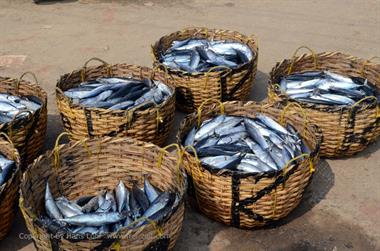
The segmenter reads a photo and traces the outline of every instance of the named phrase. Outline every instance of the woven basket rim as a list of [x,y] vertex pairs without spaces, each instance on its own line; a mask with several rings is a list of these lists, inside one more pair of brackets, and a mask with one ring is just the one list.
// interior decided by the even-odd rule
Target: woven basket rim
[[[276,63],[269,73],[270,77],[268,81],[268,89],[274,93],[279,97],[285,102],[291,102],[296,103],[300,105],[304,108],[308,108],[323,111],[329,111],[331,112],[342,111],[346,112],[352,110],[353,106],[336,106],[321,104],[317,104],[302,102],[289,98],[286,94],[282,94],[276,86],[278,81],[272,81],[273,77],[273,73],[275,69],[281,65],[285,64],[287,61],[291,62],[291,60],[295,61],[299,60],[303,58],[303,60],[313,57],[313,54],[305,53],[301,55],[293,58],[287,58],[280,61]],[[314,54],[317,58],[324,55],[334,54],[343,57],[352,61],[359,61],[368,62],[368,60],[337,51],[326,51]],[[370,104],[362,103],[354,105],[359,108],[359,111],[378,106],[380,106],[380,102],[374,100],[369,103]],[[280,76],[276,76],[276,79],[296,73],[301,73],[311,71],[309,70],[302,70],[300,71],[292,72],[289,74],[282,75]],[[367,64],[367,68],[371,66],[369,65],[380,66],[380,63],[373,63]],[[380,93],[380,87],[374,84],[371,84],[376,88],[378,93]],[[331,71],[329,68],[329,71],[337,73],[337,71],[333,69]]]
[[[230,170],[224,170],[220,172],[216,172],[209,169],[200,164],[199,166],[202,171],[210,175],[214,176],[225,176],[229,177],[235,175],[245,178],[251,177],[256,178],[261,177],[275,177],[279,176],[283,174],[283,170],[276,170],[267,172],[255,173],[243,173]],[[183,138],[181,138],[181,134],[185,134],[187,130],[191,130],[191,128],[185,130],[185,126],[188,121],[193,121],[192,125],[195,125],[197,121],[197,112],[189,114],[182,120],[176,138],[177,143],[186,155],[195,158],[195,156],[187,152],[183,146],[182,143]],[[308,127],[315,132],[315,135],[317,139],[316,146],[312,150],[309,157],[313,156],[317,156],[322,142],[323,137],[321,129],[317,125],[313,124],[306,124],[306,127]],[[242,107],[252,105],[259,105],[259,103],[252,101],[245,102],[239,101],[228,101],[223,103],[224,106],[229,105]],[[220,108],[214,105],[209,107],[203,114],[209,114]],[[295,161],[293,166],[295,167],[305,160],[301,160],[299,159]],[[273,119],[277,120],[276,118],[270,117]],[[277,104],[273,104],[274,107]],[[225,113],[227,115],[231,115],[226,113]],[[230,116],[235,116],[234,114]]]
[[[84,109],[102,114],[113,114],[117,115],[127,113],[132,110],[113,110],[102,108],[92,107],[88,107],[77,104],[73,104],[72,100],[69,97],[65,96],[61,87],[60,84],[64,77],[72,74],[76,71],[79,73],[83,68],[79,68],[70,73],[63,74],[57,82],[56,87],[56,95],[57,99],[68,103],[71,109],[80,109],[80,110]],[[172,93],[165,101],[158,105],[153,106],[143,110],[134,110],[133,113],[143,115],[150,113],[153,111],[161,109],[161,107],[165,106],[175,94],[175,88],[169,83],[164,82],[160,81],[161,82],[171,89]],[[129,67],[134,66],[142,69],[144,68],[153,72],[153,69],[149,67],[131,64],[120,63],[109,65],[112,67],[121,67],[119,66]],[[90,66],[85,69],[94,70],[103,66]],[[120,78],[124,77],[120,77],[116,74],[111,77]],[[140,78],[134,77],[130,78],[142,80]],[[154,74],[160,75],[160,72],[155,72]]]
[[[13,161],[15,162],[16,168],[13,173],[11,177],[2,185],[0,187],[0,196],[1,198],[2,194],[6,192],[7,188],[16,182],[16,178],[18,178],[21,169],[21,165],[20,156],[16,148],[9,142],[5,140],[1,139],[0,140],[1,144],[3,144],[13,152],[14,157]],[[4,153],[0,151],[0,153],[4,155]],[[9,156],[7,155],[6,156],[9,160]],[[1,204],[1,200],[0,202]]]
[[[40,85],[23,79],[23,80],[20,81],[19,86],[26,86],[30,87],[33,91],[35,93],[37,93],[43,97],[41,100],[42,104],[40,110],[39,109],[40,113],[46,106],[47,108],[47,94],[46,92]],[[1,128],[5,126],[8,127],[13,125],[17,123],[17,124],[21,124],[28,123],[32,117],[33,118],[35,115],[35,113],[31,113],[33,114],[28,114],[27,116],[16,119],[13,120],[8,123],[6,123],[0,124]],[[20,80],[15,78],[10,77],[6,77],[0,76],[0,84],[5,81],[12,81],[17,82]],[[18,96],[23,97],[23,94]]]
[[[170,73],[175,74],[186,76],[197,77],[207,76],[211,77],[216,76],[220,76],[221,72],[231,73],[238,72],[242,70],[248,66],[254,63],[258,58],[258,49],[257,42],[255,37],[250,38],[250,37],[241,33],[237,31],[228,30],[224,29],[208,28],[204,27],[188,27],[190,28],[185,28],[181,30],[162,36],[155,44],[151,45],[152,51],[151,53],[153,58],[153,63],[163,66],[160,62],[159,56],[157,55],[159,52],[159,48],[162,43],[162,40],[168,38],[172,36],[177,36],[186,32],[190,31],[194,31],[193,35],[202,32],[200,31],[195,32],[197,30],[201,30],[214,32],[218,31],[218,34],[222,34],[230,32],[233,32],[238,34],[242,37],[248,41],[245,43],[252,52],[254,54],[252,59],[248,62],[240,65],[233,69],[229,68],[229,70],[225,69],[220,71],[212,72],[189,72],[179,69],[173,69],[169,67],[164,66],[166,70]],[[249,41],[252,42],[252,46],[248,45]],[[232,41],[236,41],[237,40],[229,39]],[[207,35],[206,39],[210,38]],[[189,38],[193,36],[188,36]]]
[[[83,147],[83,144],[87,142],[101,142],[102,145],[106,144],[110,144],[120,142],[125,142],[136,147],[147,147],[154,148],[164,153],[164,155],[173,155],[165,149],[151,143],[127,137],[102,137],[100,138],[86,138],[79,141],[70,141],[64,144],[60,144],[58,147],[58,152],[66,148],[69,149],[80,147]],[[183,169],[181,171],[183,178],[181,181],[183,184],[182,188],[178,186],[175,186],[176,192],[180,194],[180,199],[178,204],[165,218],[160,220],[159,223],[164,223],[168,221],[177,214],[184,203],[184,197],[186,189],[186,180],[185,182],[186,175]],[[34,160],[34,161],[29,167],[22,175],[20,184],[20,188],[26,185],[27,176],[32,170],[38,166],[43,159],[54,158],[54,149],[47,151]],[[132,233],[136,233],[141,232],[147,228],[154,227],[150,224],[144,224],[144,225],[135,229],[131,229],[123,228],[117,232],[112,232],[101,235],[97,238],[85,239],[87,238],[82,239],[85,240],[94,241],[104,239],[114,236],[116,234],[122,234],[127,232]],[[20,196],[19,205],[22,211],[25,211],[28,216],[37,217],[34,213],[30,205],[27,206],[25,203],[23,189],[20,189]],[[47,231],[44,227],[43,231]],[[63,239],[69,240],[67,237]]]

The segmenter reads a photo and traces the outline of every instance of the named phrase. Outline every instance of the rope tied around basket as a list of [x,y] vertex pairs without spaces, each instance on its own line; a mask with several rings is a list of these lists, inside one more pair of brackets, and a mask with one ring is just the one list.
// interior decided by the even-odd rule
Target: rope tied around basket
[[28,72],[24,72],[20,77],[17,82],[16,82],[14,87],[16,91],[16,93],[19,93],[19,86],[21,82],[26,75],[28,75],[32,76],[33,80],[34,80],[35,84],[39,85],[39,83],[36,76],[33,72],[27,71]]
[[6,133],[2,132],[0,132],[0,136],[3,136],[11,145],[13,149],[12,150],[12,159],[15,160],[16,160],[17,156],[17,155],[14,149],[16,149],[14,144],[11,139]]
[[177,172],[177,179],[178,185],[182,186],[181,183],[181,171],[180,167],[182,163],[183,155],[183,154],[178,144],[173,143],[173,144],[168,145],[160,149],[157,162],[157,167],[160,168],[161,168],[164,156],[167,151],[167,149],[174,147],[176,148],[177,152],[177,162],[176,166]]
[[306,153],[303,153],[295,157],[288,161],[283,170],[284,177],[288,172],[289,171],[288,166],[289,168],[290,164],[300,159],[304,158],[308,158],[309,160],[309,169],[310,173],[313,173],[315,170],[313,162],[311,157],[310,154]]
[[161,63],[156,63],[156,64],[152,70],[150,77],[150,78],[153,82],[154,77],[155,79],[155,75],[161,68],[161,66],[164,70],[165,74],[164,73],[165,80],[165,84],[168,84],[169,82],[169,70],[167,66]]
[[[349,110],[350,116],[351,117],[352,115],[352,111],[353,113],[354,108],[363,102],[367,100],[372,99],[377,103],[377,97],[373,96],[369,96],[365,97],[355,103],[350,107],[350,112]],[[378,104],[376,107],[376,120],[379,116],[380,118],[380,110]]]
[[[182,150],[182,155],[183,157],[188,148],[189,149],[193,151],[196,164],[198,168],[198,173],[201,178],[203,175],[202,171],[201,170],[202,167],[201,162],[199,158],[196,150],[194,146],[192,145],[187,145],[189,146],[185,146]],[[196,177],[194,174],[194,168],[191,164],[190,166],[191,170],[191,176],[194,180],[194,177]],[[195,198],[199,206],[199,199],[196,192],[195,193]],[[197,183],[198,182],[193,182],[193,186],[196,188],[195,190],[197,191],[196,185]]]
[[92,153],[89,148],[87,142],[88,139],[86,138],[82,139],[81,141],[83,144],[84,149],[85,149],[88,154],[88,157],[91,157],[92,155]]
[[[16,124],[16,120],[17,116],[19,116],[21,114],[26,113],[31,116],[32,119],[30,124],[33,124],[34,120],[34,116],[33,118],[32,113],[31,111],[18,111],[13,117],[11,121],[9,122],[7,130],[8,136],[11,138],[13,138],[14,134],[13,133],[13,125]],[[26,148],[26,145],[25,146]]]
[[82,69],[81,68],[80,77],[81,82],[84,82],[86,78],[86,71],[88,64],[92,61],[97,61],[103,64],[103,66],[107,68],[107,76],[110,77],[113,75],[112,70],[112,65],[109,64],[105,61],[99,58],[95,57],[93,57],[86,61]]
[[313,50],[306,46],[301,46],[297,48],[293,54],[292,59],[292,61],[288,69],[287,75],[290,75],[292,73],[294,65],[296,61],[296,56],[300,49],[306,49],[311,52],[313,59],[314,64],[314,68],[316,69],[318,68],[317,57],[316,53]]
[[[182,152],[183,156],[188,149],[192,150],[192,151],[194,155],[195,161],[196,159],[196,164],[198,167],[198,172],[200,175],[201,176],[203,175],[201,171],[201,166],[202,168],[201,162],[199,158],[196,150],[194,146],[193,145],[189,145],[184,147]],[[195,168],[191,168],[192,176],[194,177],[193,173],[194,169]]]
[[[164,235],[164,231],[162,227],[158,225],[155,221],[148,218],[144,216],[143,216],[128,224],[126,227],[127,228],[136,224],[137,223],[144,221],[146,221],[155,229],[157,237],[160,238]],[[121,250],[121,244],[119,239],[112,243],[112,244],[110,247],[111,251],[112,250],[118,251]]]
[[285,118],[286,114],[290,108],[294,106],[300,109],[301,112],[303,116],[303,130],[302,134],[305,139],[306,137],[306,131],[308,123],[308,120],[307,115],[305,110],[299,103],[291,102],[286,105],[283,110],[280,117],[280,122],[284,127],[285,125]]
[[211,101],[216,102],[214,103],[219,103],[220,111],[221,114],[223,114],[225,113],[225,109],[224,105],[221,101],[213,99],[208,99],[206,100],[198,107],[197,112],[197,127],[199,128],[201,124],[201,118],[203,106],[207,103]]
[[59,143],[62,137],[65,136],[71,136],[71,134],[67,132],[63,132],[57,137],[53,150],[54,160],[54,164],[55,170],[58,170],[60,167],[60,162],[59,147]]
[[[232,72],[232,70],[231,68],[226,66],[221,65],[219,66],[215,66],[210,68],[205,74],[205,81],[204,90],[207,91],[208,91],[208,87],[209,75],[211,75],[211,72],[217,69],[224,69],[227,71],[222,71],[220,75],[221,78],[226,76]],[[222,101],[223,97],[223,90],[222,81],[220,81],[220,98]]]
[[[309,170],[310,174],[314,173],[315,171],[315,170],[312,158],[311,158],[310,154],[306,153],[303,153],[299,155],[288,161],[286,165],[284,167],[282,171],[284,177],[286,176],[289,170],[288,168],[292,162],[297,161],[299,159],[304,158],[308,158],[309,162]],[[283,185],[284,189],[286,187],[286,183],[284,179]]]

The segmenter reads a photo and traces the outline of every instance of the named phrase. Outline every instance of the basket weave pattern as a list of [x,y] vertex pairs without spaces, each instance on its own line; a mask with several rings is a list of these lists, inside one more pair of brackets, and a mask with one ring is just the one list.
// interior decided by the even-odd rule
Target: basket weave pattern
[[299,104],[307,115],[309,122],[319,126],[324,136],[321,148],[321,156],[335,158],[337,157],[350,156],[363,150],[380,135],[380,105],[372,98],[369,103],[359,103],[351,107],[333,107],[325,105],[307,104],[290,100],[277,89],[275,84],[279,82],[282,77],[288,75],[289,68],[292,64],[292,72],[299,72],[317,70],[328,70],[336,73],[353,77],[364,77],[380,91],[380,64],[371,63],[366,60],[336,52],[327,52],[314,55],[306,54],[294,59],[287,59],[277,63],[270,73],[270,82],[268,90],[268,98],[269,102],[280,102],[285,106],[290,105],[289,110],[299,111]]
[[[214,99],[223,101],[232,100],[244,100],[249,96],[251,88],[254,82],[257,70],[258,52],[257,42],[253,37],[249,37],[235,31],[224,30],[220,29],[194,28],[189,28],[164,36],[152,46],[153,60],[153,64],[163,71],[168,73],[173,84],[175,85],[177,94],[177,107],[187,113],[192,112],[197,108],[207,99]],[[214,40],[226,40],[238,42],[245,44],[254,52],[255,56],[250,62],[237,68],[232,70],[225,67],[220,67],[221,71],[211,72],[206,72],[190,73],[180,70],[168,69],[159,63],[160,55],[170,48],[173,41],[178,40],[183,40],[189,38],[204,38]]]
[[11,177],[0,191],[0,240],[4,239],[10,230],[12,225],[15,213],[17,209],[17,204],[18,192],[20,180],[20,157],[17,151],[12,144],[2,139],[0,141],[0,153],[9,159],[13,159],[16,163],[16,170]]
[[[184,213],[184,207],[183,196],[185,188],[183,173],[178,168],[177,159],[167,152],[152,144],[134,140],[130,138],[103,138],[101,139],[88,139],[59,146],[59,165],[56,169],[55,157],[58,151],[48,152],[38,158],[23,176],[21,187],[20,207],[26,222],[27,228],[31,232],[37,250],[50,250],[56,248],[64,250],[104,250],[99,247],[107,250],[117,247],[121,250],[142,250],[160,239],[166,240],[168,249],[172,250],[181,231]],[[95,194],[104,189],[113,190],[121,179],[130,190],[134,181],[138,181],[139,186],[143,184],[144,174],[148,176],[153,185],[164,191],[177,191],[181,195],[180,204],[164,223],[148,224],[134,230],[121,229],[120,236],[117,240],[100,239],[96,240],[81,240],[71,241],[64,238],[55,239],[46,237],[48,233],[45,229],[36,223],[36,216],[44,213],[44,193],[46,179],[49,182],[53,196],[63,195],[70,199],[74,199],[80,196]],[[162,158],[161,166],[157,165],[161,156]]]
[[[77,86],[82,82],[83,69],[62,76],[57,85],[56,98],[57,96],[57,105],[60,112],[65,131],[70,133],[73,139],[78,140],[85,138],[90,138],[106,136],[126,136],[153,143],[159,145],[163,145],[169,134],[174,119],[175,103],[175,95],[171,96],[159,106],[133,112],[129,111],[115,111],[106,109],[94,108],[88,108],[73,104],[62,92],[68,89]],[[100,77],[107,77],[111,74],[114,77],[132,77],[137,79],[150,78],[161,81],[167,84],[167,79],[164,74],[155,72],[151,68],[124,64],[118,64],[110,66],[87,67],[85,70],[85,81],[94,80]]]
[[25,118],[18,120],[13,124],[5,125],[1,126],[0,130],[8,135],[19,152],[24,168],[28,164],[32,163],[33,161],[38,155],[44,145],[44,141],[47,127],[47,93],[37,84],[22,80],[20,81],[17,79],[0,77],[0,93],[9,93],[13,95],[19,95],[21,96],[32,95],[39,98],[43,103],[40,110],[31,116],[30,115]]
[[[301,132],[305,126],[305,139],[313,151],[311,155],[303,160],[294,165],[289,165],[285,172],[272,173],[252,175],[242,175],[227,173],[213,173],[202,167],[194,156],[186,152],[184,155],[184,165],[188,173],[192,178],[197,206],[204,214],[213,219],[232,226],[243,228],[251,228],[261,226],[284,217],[290,213],[299,203],[301,199],[305,188],[308,184],[312,174],[310,162],[316,164],[318,160],[319,145],[321,140],[318,134],[318,130],[315,126],[305,125],[303,118],[293,114],[289,114],[285,119]],[[281,109],[272,105],[259,105],[252,102],[244,103],[235,101],[224,103],[225,114],[240,116],[254,117],[256,112],[261,112],[276,119],[279,114],[281,114]],[[177,136],[178,144],[183,138],[192,127],[197,124],[197,117],[195,113],[187,117],[181,125],[180,130]],[[205,120],[219,114],[219,107],[214,105],[202,112],[201,121]],[[285,183],[280,181],[285,179]]]

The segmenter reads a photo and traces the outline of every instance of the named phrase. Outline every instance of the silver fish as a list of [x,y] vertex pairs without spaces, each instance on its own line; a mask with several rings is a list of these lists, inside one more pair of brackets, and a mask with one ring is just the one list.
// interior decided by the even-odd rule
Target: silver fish
[[254,154],[264,163],[265,163],[273,169],[276,169],[277,167],[277,166],[275,162],[269,154],[265,151],[255,142],[249,138],[247,138],[244,140],[251,149]]
[[201,162],[210,166],[220,169],[226,169],[234,167],[238,163],[239,163],[242,157],[239,152],[234,155],[230,156],[223,156],[205,157],[200,159]]
[[83,214],[80,207],[74,203],[70,202],[67,198],[63,197],[60,197],[56,199],[56,205],[61,213],[62,213],[64,217],[70,217],[78,215]]
[[184,146],[187,146],[195,144],[194,143],[194,141],[196,130],[194,126],[187,135],[187,136],[184,142]]
[[113,212],[117,212],[117,207],[115,198],[112,191],[108,191],[106,194],[105,198],[107,198],[105,199],[111,202],[111,208]]
[[58,220],[63,218],[63,217],[58,208],[51,193],[49,184],[47,181],[45,191],[45,208],[47,213],[50,218],[56,219]]
[[271,118],[267,116],[260,114],[256,114],[256,118],[263,123],[268,127],[274,130],[283,134],[288,134],[288,131],[282,126]]
[[200,128],[196,133],[195,136],[195,140],[198,141],[205,137],[207,137],[212,134],[213,130],[219,126],[224,120],[226,116],[222,115],[221,115],[209,120],[207,120],[204,122],[202,124]]
[[150,203],[154,203],[153,202],[159,195],[156,188],[152,186],[148,179],[145,178],[144,183],[144,191]]
[[84,214],[62,219],[60,220],[71,225],[84,226],[101,226],[118,222],[125,219],[126,216],[117,212],[112,212],[108,213],[96,213]]
[[120,214],[124,209],[127,211],[129,211],[129,192],[122,181],[121,180],[115,190],[116,197],[117,203],[117,210]]
[[99,203],[99,196],[96,196],[94,197],[82,207],[82,212],[86,213],[94,211],[98,209],[100,204],[102,203]]

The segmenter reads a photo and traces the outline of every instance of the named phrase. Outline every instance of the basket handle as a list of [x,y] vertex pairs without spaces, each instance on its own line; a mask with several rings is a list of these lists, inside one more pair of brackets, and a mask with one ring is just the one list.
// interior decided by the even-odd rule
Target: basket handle
[[[369,96],[365,97],[353,104],[351,107],[350,113],[352,112],[353,108],[360,104],[361,103],[366,100],[373,99],[375,103],[376,101],[377,103],[377,97],[373,96]],[[379,118],[380,116],[380,109],[378,104],[376,107],[376,118]]]
[[33,72],[28,71],[26,72],[25,72],[20,76],[18,80],[15,84],[15,87],[14,87],[17,93],[19,92],[19,86],[21,82],[26,75],[28,75],[32,76],[33,80],[34,80],[35,84],[39,85],[39,83],[36,76]]
[[178,144],[173,143],[173,144],[168,145],[160,149],[159,157],[157,161],[157,167],[160,168],[161,168],[163,159],[165,152],[167,152],[168,149],[175,147],[177,151],[177,163],[176,167],[177,171],[177,179],[178,185],[181,185],[181,176],[180,178],[181,173],[181,169],[180,167],[182,163],[183,159],[183,153],[180,148]]
[[[221,66],[215,66],[210,68],[205,74],[205,81],[204,90],[208,91],[208,86],[209,76],[212,71],[218,69],[226,69],[226,71],[225,75],[227,75],[231,73],[232,71],[232,69],[226,66],[225,66],[219,65]],[[222,90],[221,91],[221,96],[222,94]],[[221,88],[222,89],[222,85]]]
[[105,61],[99,58],[95,57],[93,57],[86,61],[80,73],[80,76],[81,82],[84,82],[86,77],[86,70],[88,66],[88,64],[92,61],[97,61],[101,63],[105,67],[107,67],[107,74],[110,78],[112,75],[112,66]]
[[60,166],[60,162],[59,151],[59,143],[62,137],[65,136],[71,136],[71,134],[67,132],[62,132],[57,138],[53,149],[54,159],[54,166],[57,170]]
[[203,107],[205,104],[210,102],[211,101],[216,102],[214,103],[219,103],[220,111],[221,114],[223,114],[225,113],[225,109],[224,105],[221,101],[214,99],[207,99],[203,102],[202,102],[200,106],[198,107],[197,112],[197,126],[199,127],[201,123],[201,118]]
[[310,154],[306,153],[303,153],[299,155],[288,161],[283,169],[284,174],[286,175],[287,173],[287,169],[291,163],[301,158],[309,158],[309,165],[310,173],[313,173],[315,170],[313,162],[311,157]]
[[[18,111],[13,117],[11,121],[9,123],[10,126],[8,128],[8,133],[10,138],[14,137],[13,136],[13,130],[12,128],[15,123],[16,123],[16,119],[18,115],[25,113],[28,113],[30,117],[32,114],[32,112],[30,111]],[[32,119],[34,119],[33,116]]]
[[301,49],[306,49],[310,52],[311,52],[313,59],[314,63],[314,67],[316,70],[318,65],[317,61],[317,57],[314,51],[308,47],[306,46],[301,46],[297,48],[293,54],[292,59],[292,61],[288,69],[288,70],[287,74],[290,75],[292,73],[297,54]]
[[156,72],[158,72],[159,69],[163,68],[165,73],[165,80],[167,85],[169,82],[169,71],[167,66],[161,63],[158,63],[153,67],[152,72],[150,76],[150,79],[154,79]]
[[290,103],[286,105],[281,113],[280,120],[280,122],[283,126],[285,123],[285,118],[286,114],[291,107],[298,107],[301,112],[303,116],[303,135],[305,138],[306,132],[306,127],[308,123],[308,120],[306,112],[303,107],[299,104],[294,102],[290,102]]

